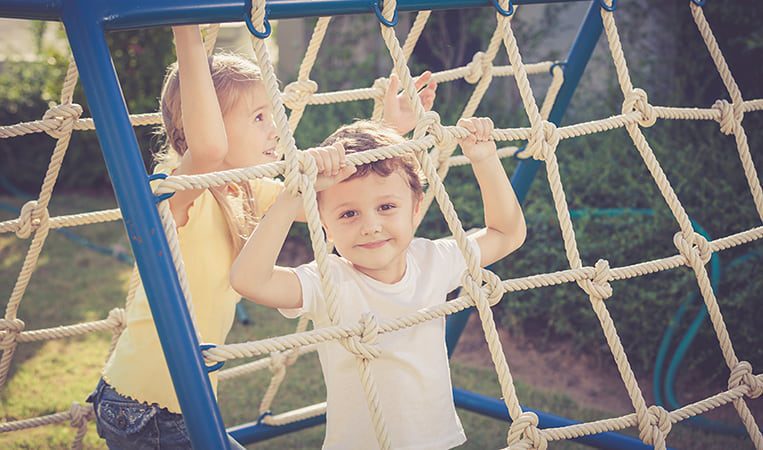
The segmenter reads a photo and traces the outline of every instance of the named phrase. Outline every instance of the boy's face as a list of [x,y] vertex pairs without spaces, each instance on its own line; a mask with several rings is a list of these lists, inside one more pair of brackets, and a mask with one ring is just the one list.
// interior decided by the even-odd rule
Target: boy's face
[[377,280],[388,283],[394,283],[401,279],[406,270],[405,257],[407,248],[413,238],[417,216],[420,212],[421,198],[415,198],[401,170],[397,170],[385,178],[371,171],[368,175],[339,183],[321,192],[319,196],[319,208],[323,225],[329,239],[333,241],[338,253],[353,263],[356,269]]

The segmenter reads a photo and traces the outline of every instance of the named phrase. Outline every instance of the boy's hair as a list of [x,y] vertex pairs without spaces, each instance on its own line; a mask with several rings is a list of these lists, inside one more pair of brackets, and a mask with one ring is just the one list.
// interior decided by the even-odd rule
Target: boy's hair
[[[263,79],[259,67],[252,61],[239,55],[222,53],[214,55],[208,59],[212,81],[223,116],[239,101],[246,101],[254,85]],[[160,99],[160,106],[162,121],[160,132],[165,138],[165,146],[154,156],[155,162],[166,164],[170,167],[177,167],[180,159],[188,149],[183,124],[180,89],[180,80],[177,63],[173,63],[167,68]],[[228,226],[235,255],[240,251],[245,238],[252,230],[256,223],[255,213],[256,207],[251,186],[247,181],[209,189],[221,208]]]
[[[341,127],[323,141],[322,146],[329,146],[339,142],[344,146],[346,154],[350,154],[402,143],[406,140],[394,130],[376,121],[361,120]],[[366,176],[372,172],[383,177],[388,176],[396,171],[401,170],[415,198],[419,198],[423,195],[426,182],[417,159],[413,154],[407,153],[400,156],[380,160],[358,166],[356,172],[344,181]]]

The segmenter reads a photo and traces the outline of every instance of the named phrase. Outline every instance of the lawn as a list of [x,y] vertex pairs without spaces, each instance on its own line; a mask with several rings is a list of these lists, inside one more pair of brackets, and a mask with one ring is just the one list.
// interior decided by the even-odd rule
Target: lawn
[[[60,233],[51,232],[18,314],[29,330],[103,319],[110,309],[123,306],[130,267],[111,256],[87,250]],[[20,345],[17,350],[8,383],[0,392],[3,421],[18,420],[67,410],[73,401],[82,402],[96,383],[110,343],[110,333],[96,333],[86,337]],[[307,354],[290,369],[274,404],[275,414],[323,401],[325,393],[316,354]],[[259,402],[269,380],[269,373],[261,372],[220,384],[219,400],[225,424],[231,426],[256,419]],[[517,380],[518,397],[528,406],[579,420],[589,420],[609,417],[614,414],[581,407],[561,393],[546,392],[531,385],[532,380]],[[0,434],[0,448],[14,449],[67,448],[76,431],[67,425],[60,425]],[[249,325],[235,324],[228,342],[251,340],[292,332],[296,323],[282,319],[278,313],[248,303],[245,307],[253,322]],[[464,411],[459,411],[469,440],[462,448],[469,449],[499,448],[505,446],[507,424]],[[0,235],[0,295],[8,299],[29,243],[18,239],[12,234]],[[677,448],[752,448],[750,441],[701,433],[680,425],[673,427],[668,444]],[[452,376],[456,386],[494,397],[500,396],[495,373],[487,368],[452,363]],[[76,228],[76,233],[101,246],[117,250],[128,247],[121,222]],[[108,198],[64,195],[55,197],[50,216],[113,207],[115,202]],[[324,428],[317,427],[255,445],[260,449],[320,448]],[[85,442],[85,448],[105,448],[91,423]],[[574,443],[555,443],[550,447],[562,449],[585,448]],[[0,203],[20,205],[19,201],[0,197]],[[3,211],[0,220],[15,218],[13,214]]]

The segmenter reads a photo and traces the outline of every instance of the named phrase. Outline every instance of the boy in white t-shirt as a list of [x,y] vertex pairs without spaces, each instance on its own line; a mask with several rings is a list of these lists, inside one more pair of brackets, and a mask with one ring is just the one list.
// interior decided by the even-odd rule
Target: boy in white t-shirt
[[[458,287],[467,265],[454,240],[414,239],[414,231],[420,219],[423,188],[418,163],[412,154],[354,167],[346,164],[344,155],[400,143],[405,140],[393,130],[374,122],[362,121],[341,128],[324,142],[328,149],[316,153],[318,204],[324,230],[340,256],[330,255],[328,265],[337,294],[339,324],[353,327],[369,312],[379,321],[393,319],[445,302],[447,293]],[[462,444],[467,439],[455,410],[445,342],[445,319],[438,319],[377,337],[380,355],[369,362],[378,392],[380,405],[393,449],[448,449]],[[260,304],[278,309],[287,317],[308,316],[317,328],[331,326],[315,261],[293,269],[274,265],[294,219],[302,207],[301,200],[283,192],[266,214],[236,260],[231,271],[231,286],[244,296]],[[485,267],[519,248],[527,235],[522,211],[497,155],[495,143],[490,137],[493,126],[489,119],[463,119],[458,123],[473,133],[460,142],[463,152],[470,160],[482,194],[486,227],[470,237],[470,244]],[[379,448],[355,356],[336,341],[320,345],[318,351],[327,389],[327,424],[324,449],[364,449]]]

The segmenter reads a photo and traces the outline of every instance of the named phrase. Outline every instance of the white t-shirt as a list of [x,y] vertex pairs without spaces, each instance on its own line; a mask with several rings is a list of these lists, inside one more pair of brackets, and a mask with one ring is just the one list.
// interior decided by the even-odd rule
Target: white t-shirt
[[[380,335],[378,340],[381,356],[371,361],[370,366],[378,390],[382,412],[393,448],[411,450],[448,449],[464,443],[467,439],[455,410],[445,340],[445,318],[440,318],[398,331]],[[446,301],[446,294],[460,286],[466,263],[454,239],[432,240],[415,238],[407,250],[405,275],[398,283],[388,284],[375,280],[354,269],[349,261],[336,255],[329,255],[329,265],[333,280],[338,289],[340,325],[356,326],[364,313],[372,312],[378,322],[403,316]],[[362,386],[356,357],[336,341],[319,345],[318,352],[327,389],[327,427],[323,448],[329,450],[376,449],[378,445],[365,393]],[[283,315],[290,318],[304,315],[313,321],[316,328],[331,326],[322,292],[317,266],[314,261],[294,269],[302,285],[303,307],[295,310],[280,310]],[[479,247],[471,240],[471,246],[479,256]]]

